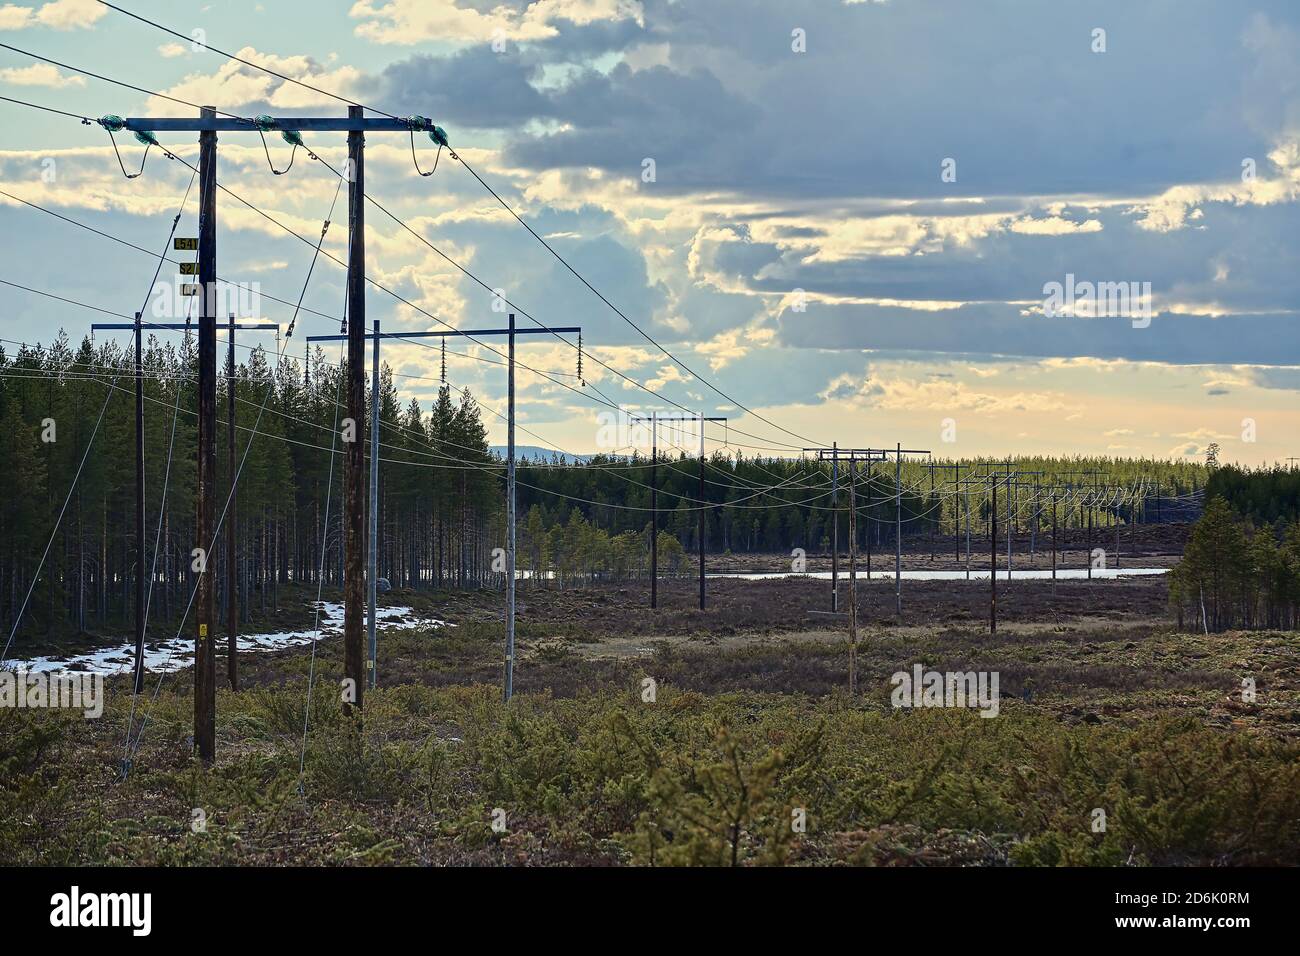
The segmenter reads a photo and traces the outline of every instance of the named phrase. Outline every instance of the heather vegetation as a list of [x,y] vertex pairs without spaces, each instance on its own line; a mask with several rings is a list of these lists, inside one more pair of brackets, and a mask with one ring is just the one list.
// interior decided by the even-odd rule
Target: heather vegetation
[[[521,626],[516,698],[507,707],[500,700],[501,629],[494,595],[431,595],[428,605],[459,622],[458,628],[410,628],[381,636],[380,689],[368,695],[360,731],[338,704],[339,641],[324,642],[313,665],[305,648],[244,657],[245,690],[218,693],[218,763],[207,771],[192,758],[189,672],[169,676],[147,710],[149,724],[128,776],[122,780],[123,739],[132,702],[126,683],[114,683],[103,719],[0,710],[0,863],[791,865],[1115,865],[1300,863],[1300,695],[1293,634],[1181,633],[1127,613],[1137,588],[1163,594],[1157,579],[1093,585],[1093,613],[1055,624],[1046,583],[1019,582],[1007,597],[1025,610],[992,639],[981,625],[869,627],[859,657],[863,693],[845,694],[846,650],[842,633],[811,630],[792,595],[802,587],[818,605],[825,592],[808,581],[785,584],[767,635],[692,625],[688,588],[669,588],[658,618],[610,587],[529,590]],[[888,675],[915,662],[941,669],[989,669],[1002,673],[1001,715],[987,720],[973,710],[892,708]],[[718,588],[719,615],[770,604],[765,582],[730,582]],[[316,675],[305,756],[302,751],[308,673]],[[1258,679],[1258,700],[1242,701],[1242,675]],[[194,809],[204,810],[206,830],[193,831]],[[647,701],[644,680],[654,679],[657,693]],[[1098,604],[1096,588],[1117,589]]]

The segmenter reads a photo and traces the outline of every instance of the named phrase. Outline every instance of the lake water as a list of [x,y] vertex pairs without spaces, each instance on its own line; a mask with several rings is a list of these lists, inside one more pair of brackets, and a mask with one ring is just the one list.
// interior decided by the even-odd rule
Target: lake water
[[[821,580],[831,580],[831,571],[813,572],[728,572],[706,573],[706,577],[745,580],[762,580],[784,578],[803,578]],[[1161,575],[1169,572],[1167,568],[1123,568],[1119,569],[1094,569],[1091,574],[1093,580],[1103,580],[1137,576]],[[967,580],[967,572],[963,570],[902,570],[901,577],[905,580]],[[1031,569],[1019,570],[1012,568],[1009,580],[1049,580],[1053,577],[1050,569]],[[1058,580],[1085,580],[1089,577],[1087,569],[1057,569],[1056,576]],[[872,570],[870,581],[892,581],[896,578],[894,570]],[[989,569],[972,569],[969,573],[969,581],[989,580]],[[1008,571],[999,568],[998,581],[1008,580]],[[860,568],[856,574],[859,580],[866,581],[869,576]],[[848,570],[841,569],[838,576],[842,580],[848,580]]]

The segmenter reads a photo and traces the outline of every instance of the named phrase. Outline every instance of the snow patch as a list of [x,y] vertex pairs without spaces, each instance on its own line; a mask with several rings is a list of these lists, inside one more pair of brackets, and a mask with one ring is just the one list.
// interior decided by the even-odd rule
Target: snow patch
[[[134,658],[134,641],[72,657],[40,656],[29,659],[9,659],[4,663],[7,670],[36,672],[75,671],[111,675],[131,672]],[[237,650],[246,652],[268,651],[309,644],[341,632],[344,613],[343,604],[331,602],[313,602],[309,607],[319,608],[319,635],[312,630],[242,635],[237,636]],[[194,661],[193,636],[145,643],[145,669],[156,673],[174,672],[192,666]],[[411,607],[380,607],[376,614],[376,630],[415,626],[430,628],[455,627],[452,623],[432,618],[416,618]],[[224,653],[225,637],[219,633],[217,640]]]

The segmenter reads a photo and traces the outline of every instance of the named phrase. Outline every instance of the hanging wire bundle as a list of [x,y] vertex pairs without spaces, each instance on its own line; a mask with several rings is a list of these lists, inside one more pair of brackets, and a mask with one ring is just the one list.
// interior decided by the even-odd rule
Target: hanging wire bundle
[[153,146],[161,146],[153,133],[148,131],[133,131],[135,139],[146,146],[139,171],[133,174],[127,172],[113,133],[126,129],[126,121],[120,116],[110,114],[100,118],[97,122],[108,134],[124,176],[129,180],[137,178],[142,175],[149,150]]
[[[430,177],[437,170],[438,164],[443,147],[449,147],[446,133],[442,128],[432,124],[428,118],[414,114],[406,119],[409,130],[412,157],[416,172],[422,177]],[[438,147],[433,168],[428,173],[421,170],[416,154],[414,140],[414,134],[417,129],[423,131],[427,131],[430,138]]]
[[[297,149],[301,147],[307,149],[299,131],[291,130],[280,130],[282,138],[293,147],[289,163],[283,170],[276,170],[270,156],[264,133],[278,129],[276,119],[266,114],[259,114],[252,121],[261,138],[271,172],[277,176],[287,173],[292,168]],[[314,160],[315,155],[309,152]]]

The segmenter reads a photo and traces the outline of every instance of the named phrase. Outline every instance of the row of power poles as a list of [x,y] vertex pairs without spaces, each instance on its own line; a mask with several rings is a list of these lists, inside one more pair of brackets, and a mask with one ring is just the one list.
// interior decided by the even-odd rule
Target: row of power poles
[[[1055,587],[1057,572],[1058,534],[1057,504],[1063,496],[1087,515],[1088,578],[1092,577],[1093,511],[1105,501],[1114,501],[1118,507],[1120,491],[1099,486],[1097,470],[1081,473],[1092,480],[1090,485],[1042,485],[1040,472],[1014,470],[1012,461],[980,463],[986,473],[954,478],[953,487],[960,487],[965,507],[966,574],[970,577],[970,486],[979,485],[987,488],[990,499],[988,534],[990,556],[989,623],[991,634],[997,630],[998,530],[998,486],[1004,489],[1007,518],[1007,581],[1011,580],[1013,556],[1012,535],[1018,512],[1016,493],[1021,488],[1032,490],[1033,526],[1036,531],[1044,500],[1050,501],[1052,518],[1052,579]],[[805,452],[816,453],[819,461],[831,461],[833,513],[838,516],[841,461],[848,465],[849,515],[849,595],[848,626],[850,642],[850,692],[855,694],[857,682],[856,664],[858,613],[856,596],[857,532],[857,470],[860,462],[868,469],[868,489],[874,463],[886,460],[891,453],[895,456],[895,580],[896,614],[901,615],[901,462],[903,454],[930,454],[926,451],[902,449],[840,448],[837,442],[829,447],[804,448]],[[839,611],[838,591],[839,521],[834,520],[832,533],[831,614]],[[962,467],[958,464],[943,465],[927,462],[931,478],[931,500],[934,496],[934,470]],[[958,557],[960,552],[961,515],[955,512],[954,536]],[[1119,535],[1116,524],[1116,564],[1118,568]],[[870,551],[868,547],[868,573],[870,577]],[[931,535],[931,560],[935,547]]]
[[[143,359],[142,333],[144,326],[141,313],[136,313],[134,323],[93,323],[91,332],[129,330],[133,332],[134,346],[135,413],[135,515],[137,550],[137,567],[135,585],[135,643],[133,667],[133,684],[136,695],[144,690],[144,650],[146,631],[147,603],[145,589],[146,569]],[[237,648],[238,624],[237,554],[236,441],[236,379],[235,334],[237,330],[275,331],[278,335],[280,327],[275,323],[239,323],[232,314],[228,317],[227,390],[228,425],[228,470],[230,485],[222,522],[225,530],[227,583],[227,678],[232,690],[238,690]],[[179,323],[148,323],[151,331],[184,330],[187,341],[192,328],[191,322]],[[176,249],[187,249],[193,240],[179,237],[174,243]],[[197,286],[182,286],[185,295],[198,295]],[[160,510],[165,508],[165,501],[160,501]]]
[[[202,762],[212,764],[216,751],[215,562],[209,560],[216,542],[217,318],[217,141],[219,132],[346,132],[349,230],[347,264],[347,412],[352,436],[365,417],[366,384],[365,377],[366,312],[364,149],[366,132],[432,132],[432,123],[425,118],[366,117],[361,106],[350,106],[346,117],[301,117],[253,121],[218,115],[213,107],[201,107],[198,117],[126,118],[122,127],[138,133],[198,132],[199,144],[198,297],[198,469],[196,499],[197,580],[194,595],[194,749]],[[368,674],[373,687],[374,641],[366,655],[362,629],[366,585],[365,562],[369,541],[374,539],[377,451],[372,451],[370,476],[371,506],[367,509],[364,444],[359,439],[344,443],[344,649],[347,710],[360,716]],[[513,654],[513,564],[512,560],[508,617],[505,697],[510,697]],[[137,619],[136,688],[142,685],[143,619]],[[514,331],[512,315],[509,330],[499,330],[510,337],[511,371],[511,443],[513,447],[513,371]],[[137,522],[141,567],[143,562],[142,492],[137,491]],[[375,556],[370,554],[371,635],[374,631]],[[230,681],[237,687],[233,632],[227,649]],[[513,517],[513,457],[508,456],[509,513]],[[137,472],[142,473],[142,427],[137,414]],[[228,538],[228,564],[232,566],[233,538]],[[137,396],[143,395],[137,358]],[[233,522],[226,513],[227,533],[233,535]],[[228,608],[232,629],[235,625],[235,608]],[[372,441],[377,442],[377,426],[372,418]],[[137,605],[144,608],[138,583]],[[139,343],[139,318],[133,327]],[[377,322],[373,340],[379,341]]]
[[697,528],[699,609],[705,610],[707,597],[705,552],[706,544],[707,512],[705,505],[705,423],[726,423],[728,418],[705,416],[701,413],[683,416],[663,416],[653,413],[648,417],[633,417],[633,422],[649,422],[651,429],[651,570],[650,608],[658,608],[658,545],[659,523],[658,490],[658,434],[660,424],[698,423],[698,524]]
[[[901,556],[902,524],[902,495],[901,478],[902,460],[905,455],[930,455],[930,450],[903,449],[900,442],[894,449],[840,448],[836,442],[829,447],[812,447],[802,449],[806,453],[816,453],[819,461],[830,461],[832,465],[832,507],[835,517],[833,521],[831,611],[838,612],[838,522],[839,461],[845,461],[849,466],[850,499],[856,502],[856,467],[858,462],[864,463],[867,469],[869,497],[871,486],[871,471],[874,462],[883,462],[893,456],[895,464],[894,498],[895,514],[895,589],[896,614],[902,614],[902,579]],[[870,580],[871,568],[870,532],[867,537],[867,573]],[[856,534],[850,530],[851,563],[856,555]],[[854,505],[850,506],[850,526],[855,527]],[[851,567],[851,575],[855,575],[855,568]],[[868,496],[868,515],[871,504]],[[857,613],[852,607],[850,614]]]
[[[380,447],[380,400],[379,355],[381,339],[407,340],[436,339],[459,336],[475,339],[503,336],[507,339],[507,525],[506,569],[507,589],[505,670],[503,698],[509,700],[513,692],[516,573],[515,407],[515,349],[517,336],[535,334],[576,334],[582,332],[580,327],[545,327],[533,329],[516,329],[514,313],[509,313],[507,327],[467,330],[406,331],[382,333],[378,319],[373,322],[371,364],[371,432],[368,558],[369,614],[367,624],[368,652],[366,664],[371,689],[377,684],[376,592],[378,579],[378,498]],[[347,335],[320,335],[306,337],[308,351],[313,343],[348,340],[350,347],[352,331],[350,326]],[[351,377],[351,357],[348,370]]]

